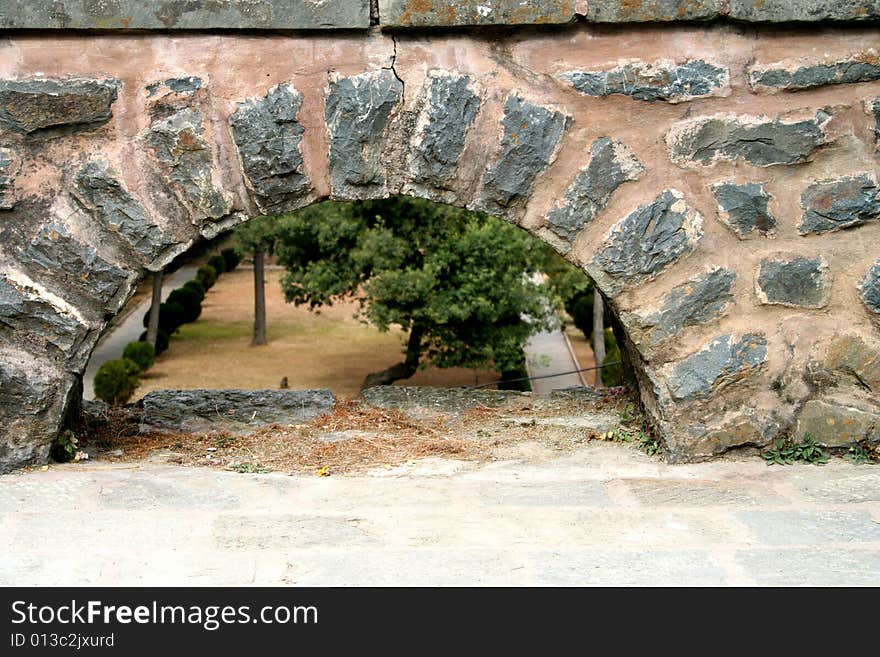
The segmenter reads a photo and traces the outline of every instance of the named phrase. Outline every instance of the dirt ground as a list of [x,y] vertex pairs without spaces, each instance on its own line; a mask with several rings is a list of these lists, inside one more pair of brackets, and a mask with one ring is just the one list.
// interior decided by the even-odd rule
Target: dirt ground
[[[384,333],[355,319],[356,303],[339,304],[323,309],[319,314],[285,303],[279,281],[283,271],[267,271],[267,318],[269,345],[251,347],[253,316],[253,272],[244,268],[222,275],[204,299],[202,315],[197,322],[185,325],[172,338],[169,349],[143,377],[134,399],[139,399],[150,391],[163,389],[228,388],[254,389],[278,388],[282,378],[287,377],[290,388],[328,388],[339,398],[355,398],[365,375],[402,361],[403,335],[395,330]],[[445,370],[427,367],[406,381],[406,385],[448,387],[479,384],[498,380],[493,372],[454,368]]]

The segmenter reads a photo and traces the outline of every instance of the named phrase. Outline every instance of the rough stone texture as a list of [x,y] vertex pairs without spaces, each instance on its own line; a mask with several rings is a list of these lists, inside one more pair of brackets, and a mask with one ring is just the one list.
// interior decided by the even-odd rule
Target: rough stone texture
[[822,363],[825,369],[835,374],[845,375],[853,379],[853,383],[859,388],[866,389],[874,395],[880,394],[880,346],[876,342],[872,345],[860,337],[849,335],[836,338],[832,340]]
[[471,88],[471,78],[467,76],[438,75],[430,77],[426,95],[427,109],[425,123],[413,148],[412,167],[414,171],[413,181],[419,185],[427,185],[439,190],[448,190],[455,175],[468,133],[481,106],[481,99]]
[[768,204],[772,197],[766,192],[763,183],[752,183],[738,184],[730,182],[725,182],[711,186],[718,205],[718,218],[736,234],[740,239],[745,239],[755,233],[766,236],[775,232],[777,221],[768,210]]
[[746,407],[740,417],[717,428],[704,429],[703,427],[694,427],[687,440],[672,441],[669,447],[671,451],[680,450],[685,458],[691,460],[695,458],[708,458],[722,454],[733,448],[748,446],[762,447],[770,444],[780,429],[779,424],[766,418],[758,417]]
[[651,203],[640,207],[615,225],[601,250],[591,264],[592,276],[605,275],[609,290],[618,290],[654,278],[672,264],[693,251],[702,234],[702,217],[688,205],[683,196],[678,190],[671,189],[665,191]]
[[573,242],[579,232],[603,210],[618,187],[626,182],[638,179],[644,171],[644,167],[622,144],[603,137],[593,143],[590,150],[590,162],[577,176],[565,193],[560,206],[550,211],[547,216],[547,227],[558,236],[569,242]]
[[459,414],[476,407],[500,407],[530,399],[528,395],[517,391],[491,390],[480,389],[476,390],[445,388],[399,386],[379,386],[361,390],[361,398],[373,406],[396,409],[419,416],[434,414]]
[[31,0],[5,0],[0,10],[0,28],[27,29],[155,30],[230,29],[316,29],[367,28],[370,24],[370,0],[263,0],[253,1],[231,0],[189,0],[185,2],[160,0],[114,0],[110,2],[97,2],[93,0],[64,0],[60,2],[35,2]]
[[715,19],[722,15],[723,0],[591,0],[587,5],[585,16],[589,21],[614,23],[641,22],[698,21]]
[[640,327],[645,330],[649,340],[653,345],[676,335],[685,327],[707,324],[724,314],[733,300],[732,288],[736,278],[736,273],[725,269],[717,268],[691,279],[684,284],[674,288],[663,298],[659,310],[638,321]]
[[796,440],[802,440],[806,434],[810,434],[822,444],[829,447],[839,447],[852,444],[856,441],[867,440],[874,443],[880,442],[880,413],[873,413],[849,406],[816,399],[806,402],[798,417],[795,434]]
[[861,174],[832,180],[819,181],[809,186],[801,196],[801,206],[805,210],[798,231],[803,235],[817,233],[824,233],[857,226],[880,219],[880,190],[873,175]]
[[148,393],[142,400],[143,412],[140,431],[164,430],[197,432],[220,428],[234,431],[251,429],[278,424],[290,425],[307,421],[330,410],[334,404],[334,398],[330,390],[163,390]]
[[828,20],[853,21],[876,20],[880,15],[880,2],[875,0],[729,0],[728,15],[733,19],[754,22],[791,22],[795,21],[814,22]]
[[755,283],[756,294],[761,304],[778,305],[807,308],[821,308],[827,305],[830,292],[830,283],[827,265],[821,257],[812,258],[798,257],[791,259],[768,259],[762,260]]
[[15,155],[11,149],[0,147],[0,210],[11,209],[15,206],[15,175],[17,171],[17,163]]
[[684,359],[672,368],[667,383],[672,398],[678,400],[706,399],[721,389],[746,378],[766,361],[767,353],[767,341],[763,335],[750,333],[742,336],[738,341],[732,334],[718,337],[702,350]]
[[108,122],[112,115],[111,107],[116,99],[119,83],[114,80],[82,80],[29,79],[25,80],[0,80],[0,128],[27,135],[48,137],[69,132],[94,129]]
[[379,13],[381,25],[389,27],[438,27],[484,25],[549,24],[567,23],[575,21],[576,0],[531,0],[527,3],[520,0],[410,0],[379,0]]
[[116,176],[105,163],[91,162],[82,168],[76,175],[74,196],[97,220],[122,237],[141,258],[146,265],[158,258],[163,252],[176,246],[178,241],[163,232],[142,205],[128,193]]
[[403,85],[390,68],[332,81],[326,103],[325,117],[330,141],[330,171],[332,191],[335,196],[351,199],[377,198],[385,195],[386,180],[385,167],[382,158],[382,147],[391,115],[397,107],[403,96]]
[[495,163],[489,167],[483,178],[483,188],[475,208],[497,216],[503,216],[523,201],[530,191],[535,179],[550,162],[561,137],[572,121],[569,117],[554,109],[536,105],[514,94],[508,98],[505,104],[505,112],[502,120],[503,134],[500,153]]
[[880,316],[880,259],[878,259],[869,270],[862,282],[860,286],[860,293],[863,301],[868,310]]
[[241,103],[231,118],[232,133],[238,149],[245,177],[259,207],[267,213],[277,213],[293,210],[303,206],[309,199],[310,183],[304,172],[301,145],[304,129],[297,119],[302,102],[302,95],[290,85],[284,84],[271,89],[263,99]]
[[880,143],[880,97],[871,101],[867,102],[867,106],[869,113],[873,115],[874,121],[874,130],[873,128],[875,142]]
[[749,86],[756,91],[794,91],[835,84],[868,82],[880,79],[880,57],[872,50],[847,59],[828,63],[811,63],[785,62],[768,66],[760,65],[749,69]]
[[62,224],[56,221],[46,225],[35,237],[20,256],[21,260],[27,263],[30,268],[40,271],[45,275],[56,280],[61,284],[77,290],[87,298],[97,301],[100,306],[109,307],[131,277],[128,273],[103,259],[94,248],[75,239]]
[[17,348],[11,349],[0,347],[0,438],[0,475],[30,464],[41,464],[47,460],[50,446],[57,434],[68,395],[73,385],[72,377],[61,374],[44,362],[36,359]]
[[168,177],[181,191],[186,200],[194,207],[197,219],[218,219],[230,213],[230,206],[214,186],[212,178],[213,159],[210,144],[205,140],[202,113],[198,108],[185,108],[168,117],[153,124],[145,136],[145,140],[165,170]]
[[53,358],[64,360],[77,356],[89,329],[81,320],[68,311],[55,307],[38,295],[35,291],[24,288],[0,273],[0,325],[16,333],[35,354],[45,353]]
[[667,134],[666,139],[670,160],[682,167],[697,165],[709,166],[720,160],[736,161],[741,160],[759,166],[802,163],[810,160],[814,151],[826,143],[826,135],[822,127],[829,116],[821,112],[815,119],[788,122],[778,119],[772,120],[765,117],[739,116],[725,116],[699,117],[676,124]]
[[601,97],[618,94],[649,102],[663,101],[675,104],[705,97],[724,95],[729,89],[729,70],[701,60],[692,60],[680,65],[668,60],[650,63],[646,62],[628,62],[607,71],[567,71],[556,76],[571,84],[576,91],[588,96]]

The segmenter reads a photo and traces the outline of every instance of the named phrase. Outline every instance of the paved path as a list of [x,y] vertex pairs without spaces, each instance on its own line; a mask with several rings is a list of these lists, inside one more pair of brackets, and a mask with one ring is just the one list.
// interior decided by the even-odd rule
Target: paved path
[[[568,345],[561,329],[540,333],[531,337],[525,347],[528,375],[534,377],[578,370],[580,366]],[[532,391],[539,394],[549,393],[553,390],[583,385],[583,381],[577,373],[563,376],[532,380]]]
[[355,477],[251,475],[146,462],[137,464],[69,464],[0,478],[0,585],[769,585],[880,585],[880,468],[834,460],[827,466],[768,467],[759,459],[670,467],[627,446],[592,442],[566,453],[538,445],[527,454],[482,465],[435,458]]
[[[123,321],[103,337],[91,355],[83,380],[83,399],[94,399],[94,377],[100,367],[104,362],[121,357],[125,346],[131,342],[137,341],[144,330],[143,323],[143,317],[149,309],[152,300],[148,297],[131,312],[126,317]],[[197,270],[196,266],[186,266],[165,277],[163,281],[162,300],[164,301],[173,289],[180,286],[194,277]]]

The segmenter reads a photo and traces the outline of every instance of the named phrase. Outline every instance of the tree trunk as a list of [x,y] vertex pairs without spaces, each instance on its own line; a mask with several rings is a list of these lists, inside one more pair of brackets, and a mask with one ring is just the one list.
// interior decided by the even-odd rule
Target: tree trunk
[[368,374],[363,381],[361,389],[384,385],[390,385],[399,380],[409,378],[417,372],[421,350],[421,344],[424,333],[424,328],[418,325],[413,325],[409,336],[405,361],[381,371]]
[[254,329],[252,345],[263,345],[267,344],[266,330],[266,313],[265,290],[264,267],[265,252],[261,250],[256,250],[253,257],[254,267]]
[[155,348],[157,344],[157,339],[159,324],[159,320],[162,288],[164,275],[164,270],[154,272],[153,279],[151,305],[147,331],[147,341]]
[[603,387],[601,366],[605,358],[604,311],[604,303],[603,298],[599,291],[595,289],[594,293],[593,312],[593,349],[597,368],[595,371],[595,387]]

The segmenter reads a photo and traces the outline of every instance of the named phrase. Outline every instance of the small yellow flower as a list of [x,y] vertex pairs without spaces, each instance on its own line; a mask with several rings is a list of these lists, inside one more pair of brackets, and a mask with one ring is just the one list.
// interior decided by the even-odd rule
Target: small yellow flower
[[324,466],[326,467],[322,467],[317,473],[317,476],[322,477],[326,477],[330,476],[330,472],[328,467]]

